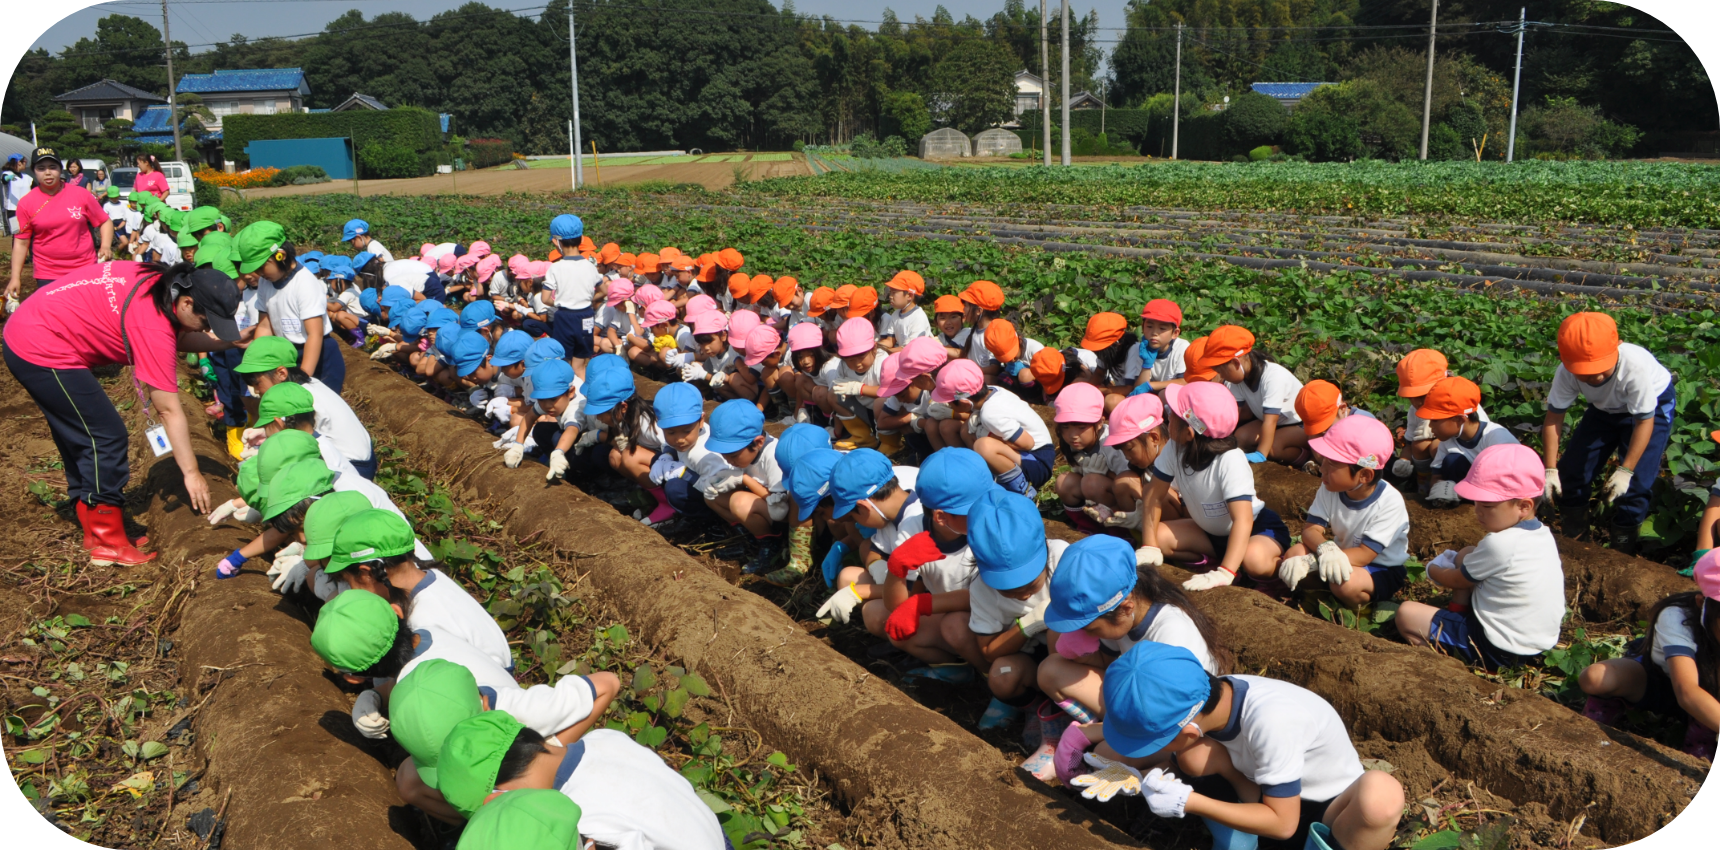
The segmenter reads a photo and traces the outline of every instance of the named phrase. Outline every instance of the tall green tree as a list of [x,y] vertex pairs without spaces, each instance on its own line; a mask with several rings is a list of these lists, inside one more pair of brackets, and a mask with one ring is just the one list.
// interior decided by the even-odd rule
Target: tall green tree
[[930,86],[929,104],[933,120],[937,123],[954,127],[970,135],[1012,117],[1015,96],[1013,56],[1005,45],[993,41],[974,39],[961,43],[935,67]]

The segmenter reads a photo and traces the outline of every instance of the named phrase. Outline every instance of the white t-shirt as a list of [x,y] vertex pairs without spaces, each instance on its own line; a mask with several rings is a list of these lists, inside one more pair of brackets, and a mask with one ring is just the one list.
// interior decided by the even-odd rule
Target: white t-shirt
[[963,345],[963,358],[971,360],[982,369],[994,366],[1000,365],[997,359],[984,344],[984,329],[970,328],[965,329],[969,334]]
[[1374,551],[1373,564],[1384,566],[1401,566],[1407,559],[1407,543],[1410,521],[1402,494],[1395,488],[1382,482],[1376,482],[1373,494],[1360,501],[1351,500],[1346,494],[1333,492],[1321,486],[1308,512],[1306,523],[1328,529],[1328,538],[1334,540],[1343,550],[1364,546]]
[[1520,443],[1506,426],[1490,422],[1483,422],[1474,439],[1466,441],[1460,436],[1440,442],[1431,463],[1436,470],[1452,455],[1466,458],[1472,462],[1484,449],[1494,445]]
[[[1185,354],[1189,344],[1186,340],[1179,336],[1172,341],[1168,352],[1161,352],[1151,368],[1148,380],[1155,382],[1166,382],[1183,376],[1186,371]],[[1130,381],[1137,380],[1143,368],[1138,344],[1129,350],[1123,366],[1123,376]]]
[[927,591],[934,594],[947,593],[970,588],[978,577],[977,563],[965,536],[958,541],[945,544],[932,537],[944,557],[926,564],[909,574],[909,580],[919,580]]
[[1687,621],[1687,616],[1692,616],[1683,607],[1669,606],[1660,613],[1654,625],[1654,638],[1650,653],[1650,660],[1670,675],[1668,658],[1681,657],[1695,658],[1699,641],[1695,630],[1701,627],[1699,622],[1693,625]]
[[1051,445],[1051,436],[1043,420],[1033,408],[1010,391],[999,387],[991,387],[977,414],[985,432],[1009,443],[1013,443],[1024,433],[1028,434],[1033,440],[1032,451]]
[[[1042,616],[1051,601],[1049,574],[1053,574],[1062,555],[1069,545],[1066,541],[1048,539],[1047,580],[1042,588],[1026,600],[1007,598],[984,582],[982,573],[969,587],[969,627],[975,634],[984,635],[998,634],[1013,625],[1015,621],[1033,611],[1038,611]],[[1043,635],[1037,635],[1025,644],[1024,648],[1043,640]]]
[[559,309],[585,309],[592,306],[592,299],[597,287],[603,283],[603,277],[597,270],[594,263],[583,257],[565,257],[550,266],[545,278],[545,287],[555,289],[555,306]]
[[952,337],[944,334],[940,331],[937,335],[939,340],[945,347],[949,348],[964,349],[972,333],[971,328],[963,327]]
[[117,225],[123,223],[129,225],[129,206],[124,200],[114,200],[103,203],[102,207],[105,214]]
[[1235,398],[1246,404],[1257,419],[1263,419],[1265,415],[1276,413],[1279,417],[1278,424],[1282,426],[1298,425],[1301,421],[1294,408],[1294,403],[1304,384],[1287,369],[1276,362],[1268,361],[1261,371],[1257,389],[1249,389],[1246,382],[1226,383]]
[[247,287],[240,291],[239,305],[235,313],[235,319],[238,326],[241,330],[254,326],[258,323],[260,314],[257,303],[258,290],[253,287]]
[[1244,453],[1239,449],[1232,449],[1212,461],[1203,471],[1191,472],[1185,469],[1179,459],[1183,445],[1172,440],[1160,453],[1153,466],[1152,473],[1158,479],[1172,482],[1195,522],[1210,535],[1228,536],[1232,531],[1229,502],[1250,500],[1253,516],[1258,516],[1266,504],[1257,497],[1253,473]]
[[1139,623],[1124,637],[1116,639],[1101,639],[1101,645],[1119,654],[1124,653],[1142,640],[1185,648],[1193,654],[1207,672],[1216,675],[1217,671],[1208,646],[1193,621],[1181,608],[1160,602],[1153,604]]
[[364,250],[376,257],[381,259],[385,265],[394,262],[395,259],[391,252],[379,241],[372,237],[370,243]]
[[[1430,422],[1421,418],[1415,412],[1417,405],[1411,405],[1408,409],[1405,431],[1405,440],[1419,442],[1433,439]],[[1484,423],[1491,421],[1484,408],[1478,405],[1475,412],[1479,420]]]
[[373,456],[373,446],[370,436],[360,420],[341,396],[319,380],[312,378],[303,385],[311,395],[315,409],[315,429],[318,434],[329,437],[348,460],[367,461]]
[[157,232],[149,237],[149,248],[158,254],[158,262],[167,265],[177,264],[182,261],[183,257],[182,251],[177,245],[175,237],[163,227],[158,227]]
[[502,667],[511,671],[514,665],[507,639],[499,626],[481,605],[453,579],[437,569],[426,570],[426,577],[409,591],[410,603],[409,625],[416,629],[426,623],[451,633],[497,662]]
[[258,287],[259,310],[270,317],[274,333],[302,346],[307,343],[304,322],[312,318],[322,318],[324,336],[332,332],[333,323],[327,320],[327,294],[325,284],[302,266],[298,266],[295,272],[288,280],[279,284],[259,278]]
[[1471,610],[1484,628],[1489,642],[1499,649],[1521,655],[1533,655],[1555,647],[1566,607],[1562,562],[1551,530],[1536,520],[1528,520],[1503,531],[1486,534],[1461,564],[1461,574],[1476,584],[1471,597]]
[[505,711],[521,723],[546,737],[572,726],[590,716],[595,700],[595,688],[587,676],[564,676],[555,686],[543,685],[521,688],[508,671],[491,657],[450,632],[436,627],[412,629],[419,640],[413,659],[404,665],[397,678],[401,681],[422,662],[436,658],[464,667],[473,674],[481,694],[489,698],[492,709]]
[[1342,719],[1330,704],[1309,690],[1287,682],[1251,675],[1237,675],[1224,678],[1233,685],[1232,714],[1225,728],[1206,735],[1226,748],[1236,769],[1259,786],[1263,796],[1282,798],[1297,797],[1313,802],[1330,801],[1347,789],[1365,772]]
[[1580,394],[1593,407],[1607,413],[1630,413],[1637,421],[1652,418],[1660,396],[1672,380],[1670,372],[1646,349],[1630,343],[1620,343],[1618,362],[1613,376],[1599,386],[1591,386],[1580,381],[1561,364],[1556,370],[1546,404],[1549,410],[1556,412],[1568,410]]
[[595,315],[594,328],[601,330],[614,328],[620,336],[624,337],[633,332],[633,324],[630,316],[621,307],[613,307],[606,304],[597,308]]
[[[858,373],[851,369],[842,358],[831,358],[827,365],[834,364],[831,384],[856,381],[866,386],[877,387],[882,385],[881,368],[887,353],[880,350],[875,355],[871,365],[865,373]],[[870,408],[869,399],[861,402],[866,408]]]
[[649,475],[651,481],[660,487],[667,479],[682,477],[689,469],[702,477],[713,468],[720,469],[728,466],[721,457],[705,448],[709,433],[708,424],[701,424],[695,443],[684,455],[663,441],[660,453],[653,462]]
[[595,728],[570,747],[555,778],[555,786],[580,806],[579,835],[622,850],[723,850],[726,840],[717,819],[689,782],[651,750],[634,742],[624,732]]
[[893,311],[884,316],[878,337],[895,337],[894,345],[899,348],[915,339],[931,336],[932,332],[929,320],[922,308],[916,305],[905,313]]
[[383,276],[386,285],[402,287],[412,294],[419,294],[423,293],[428,277],[434,271],[430,266],[416,259],[406,259],[384,263]]
[[893,466],[894,476],[900,488],[909,493],[894,521],[887,521],[882,528],[876,531],[870,539],[870,544],[874,552],[885,558],[909,538],[925,530],[924,507],[919,501],[917,493],[913,492],[917,482],[918,468],[909,466]]

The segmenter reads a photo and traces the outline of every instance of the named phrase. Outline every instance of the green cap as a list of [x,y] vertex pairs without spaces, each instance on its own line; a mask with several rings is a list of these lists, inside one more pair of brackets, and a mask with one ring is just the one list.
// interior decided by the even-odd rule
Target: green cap
[[314,403],[310,392],[299,384],[288,381],[277,383],[264,393],[259,403],[259,421],[267,422],[293,415],[314,411]]
[[354,590],[341,593],[320,609],[311,638],[313,649],[329,664],[339,670],[356,673],[367,670],[383,658],[393,645],[400,626],[400,618],[385,599],[369,591]]
[[[198,244],[195,263],[197,267],[209,266],[231,278],[236,278],[240,275],[234,262],[232,237],[223,231],[210,231]],[[265,337],[259,339],[269,339],[274,337]]]
[[370,510],[373,506],[365,495],[358,491],[333,492],[314,503],[307,512],[303,527],[305,539],[303,558],[308,561],[328,559],[333,554],[335,536],[338,530],[347,519],[357,514]]
[[181,248],[192,248],[199,246],[199,241],[192,233],[189,229],[179,231],[176,241],[177,246]]
[[269,521],[308,498],[329,492],[335,475],[319,457],[300,461],[282,468],[271,481],[268,490],[267,506],[262,512],[264,521]]
[[266,220],[253,223],[237,233],[235,239],[240,271],[245,274],[251,274],[261,268],[286,241],[284,230],[280,224]]
[[432,788],[436,788],[438,775],[437,765],[444,741],[455,725],[484,711],[474,676],[468,669],[443,659],[430,659],[419,664],[396,685],[389,698],[390,729],[394,737],[413,758],[420,777]]
[[232,370],[243,374],[267,372],[282,366],[297,366],[300,361],[298,350],[292,342],[281,336],[264,336],[255,338],[245,351],[240,364]]
[[215,226],[221,220],[221,213],[218,208],[210,206],[196,207],[186,215],[185,226],[188,231],[197,231]]
[[177,233],[184,229],[185,213],[182,211],[164,206],[162,216],[163,220],[171,230]]
[[153,198],[148,193],[136,190],[131,190],[126,193],[126,200],[130,203],[137,204],[140,208],[147,208],[148,204],[146,199]]
[[229,233],[233,231],[233,224],[230,218],[227,215],[223,214],[218,218],[225,231]]
[[521,789],[506,792],[478,810],[461,833],[456,850],[574,850],[580,847],[579,823],[582,813],[580,807],[560,791],[548,789]]
[[332,545],[333,552],[324,572],[332,574],[343,570],[353,564],[397,556],[414,551],[416,542],[414,533],[408,521],[392,511],[372,508],[348,518],[336,531]]
[[106,197],[111,199],[120,197],[121,191],[117,186],[110,185],[105,192]]
[[[267,438],[260,447],[256,458],[259,463],[259,497],[265,498],[272,481],[278,472],[288,466],[307,459],[321,459],[321,451],[314,435],[295,429],[285,429]],[[258,503],[249,501],[254,507]]]
[[458,722],[452,729],[443,743],[438,763],[439,780],[438,789],[449,803],[469,818],[482,806],[485,798],[493,791],[502,759],[524,725],[505,711],[491,710]]
[[249,505],[255,505],[259,502],[260,478],[260,464],[255,455],[239,463],[236,484],[240,497]]

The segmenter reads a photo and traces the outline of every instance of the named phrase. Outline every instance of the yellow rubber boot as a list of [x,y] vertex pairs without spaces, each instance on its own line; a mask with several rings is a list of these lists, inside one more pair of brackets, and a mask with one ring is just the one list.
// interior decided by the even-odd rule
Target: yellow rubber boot
[[880,434],[878,450],[887,457],[892,457],[901,451],[904,445],[904,437],[900,433]]
[[878,441],[867,424],[858,417],[843,417],[837,416],[837,421],[842,424],[850,435],[848,439],[839,440],[834,443],[834,448],[844,451],[849,451],[861,448],[874,448],[878,446]]
[[245,425],[227,428],[227,446],[232,457],[236,459],[241,458],[246,448],[242,439],[242,434],[245,429],[255,427],[248,417]]

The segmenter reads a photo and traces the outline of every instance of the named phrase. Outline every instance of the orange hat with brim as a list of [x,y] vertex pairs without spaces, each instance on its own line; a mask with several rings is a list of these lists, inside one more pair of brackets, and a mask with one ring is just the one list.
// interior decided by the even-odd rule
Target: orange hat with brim
[[871,314],[878,304],[878,292],[869,286],[856,287],[848,306],[848,316],[852,318],[865,317]]
[[1142,320],[1157,321],[1175,325],[1180,328],[1183,320],[1183,316],[1180,306],[1173,301],[1166,299],[1152,299],[1143,307]]
[[926,287],[923,277],[916,272],[909,270],[899,271],[886,285],[888,288],[901,290],[910,292],[917,296],[924,294]]
[[681,255],[674,258],[669,264],[671,269],[675,271],[692,271],[696,266],[693,259],[684,255]]
[[[1036,353],[1030,361],[1029,368],[1047,398],[1054,396],[1063,388],[1065,377],[1065,358],[1061,351],[1047,346]],[[993,321],[993,325],[999,324]]]
[[1246,329],[1235,325],[1224,325],[1214,330],[1207,338],[1207,344],[1204,352],[1198,361],[1189,361],[1185,352],[1185,363],[1202,368],[1211,368],[1250,352],[1255,342],[1255,336]]
[[717,264],[722,268],[731,272],[739,269],[744,263],[744,257],[740,252],[732,248],[725,248],[716,253]]
[[683,256],[682,252],[677,248],[671,246],[662,248],[657,252],[660,257],[666,259],[679,256]]
[[996,283],[984,280],[974,282],[965,290],[959,296],[962,301],[973,304],[986,311],[1000,311],[1004,304],[1004,298],[1002,290]]
[[934,313],[961,313],[964,311],[962,299],[955,295],[944,295],[937,298],[934,303]]
[[1081,347],[1090,351],[1101,351],[1108,348],[1122,338],[1128,327],[1128,322],[1122,315],[1111,312],[1102,312],[1092,316],[1087,324],[1084,338],[1081,343]]
[[636,269],[642,273],[650,274],[659,271],[660,259],[657,254],[649,253],[642,253],[636,256]]
[[999,361],[1003,363],[1015,362],[1019,357],[1021,352],[1019,336],[1010,322],[999,319],[989,322],[984,337],[984,343],[988,351]]
[[1480,408],[1481,390],[1476,384],[1465,378],[1453,376],[1442,379],[1430,390],[1415,414],[1425,420],[1433,421],[1466,416]]
[[621,252],[618,244],[612,242],[606,244],[599,249],[597,257],[598,261],[605,264],[614,263],[618,258]]
[[757,304],[763,296],[771,291],[775,280],[767,274],[759,274],[752,277],[747,290],[746,300],[750,303]]
[[702,283],[710,283],[716,281],[718,265],[715,253],[706,253],[697,258],[696,264],[699,270],[696,280]]
[[614,262],[619,266],[624,266],[633,267],[637,264],[637,259],[636,255],[629,253],[620,253]]
[[821,285],[815,289],[808,301],[807,314],[811,317],[820,317],[831,307],[836,295],[835,290]]
[[783,276],[775,281],[771,290],[778,306],[786,308],[792,301],[795,293],[799,288],[798,280],[790,276]]
[[850,304],[857,287],[853,285],[845,285],[835,288],[833,298],[829,305],[829,309],[846,311]]
[[588,251],[596,253],[597,249],[596,245],[589,236],[581,236],[579,249],[582,253]]
[[548,254],[547,259],[548,262],[553,263],[558,261],[563,258],[563,254],[558,250],[551,249],[553,250]]
[[1710,436],[1716,443],[1720,443],[1720,429],[1715,431],[1711,432]]
[[750,288],[751,276],[744,273],[736,273],[729,276],[727,283],[727,289],[732,298],[744,299]]
[[1400,386],[1397,392],[1398,397],[1417,398],[1426,395],[1438,381],[1448,376],[1448,361],[1442,353],[1433,349],[1417,349],[1405,355],[1395,367]]
[[1560,359],[1567,370],[1575,375],[1591,375],[1603,373],[1615,366],[1619,359],[1619,339],[1616,323],[1609,314],[1595,312],[1586,312],[1569,315],[1560,325],[1557,338]]
[[1318,436],[1326,431],[1336,422],[1341,399],[1341,390],[1334,384],[1324,380],[1314,380],[1304,385],[1294,401],[1294,408],[1307,435]]
[[1196,365],[1203,356],[1206,350],[1209,338],[1204,336],[1191,341],[1184,354],[1185,364],[1185,372],[1183,377],[1186,382],[1192,382],[1211,381],[1216,379],[1216,372],[1210,367],[1200,367]]

